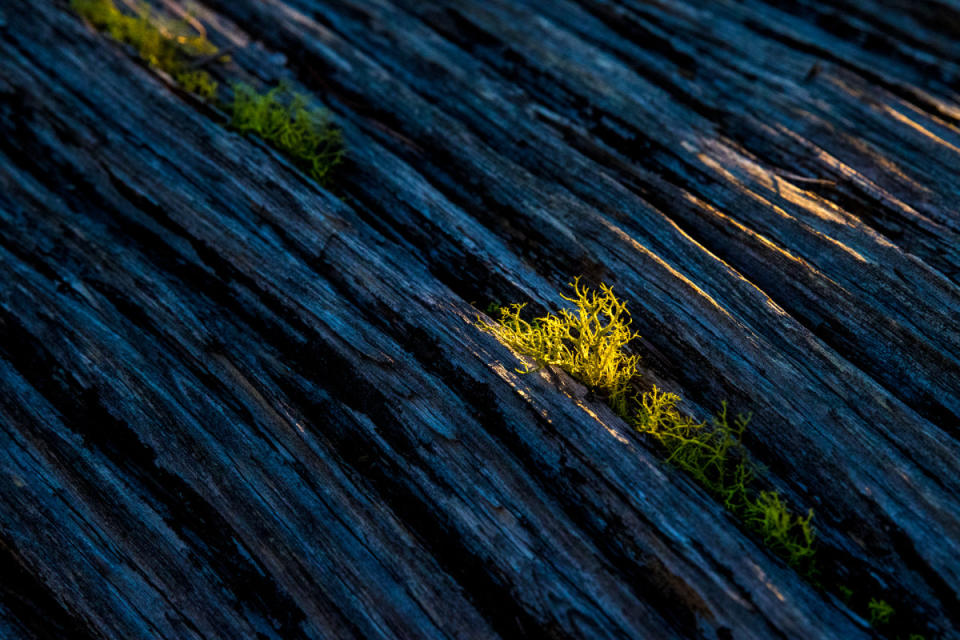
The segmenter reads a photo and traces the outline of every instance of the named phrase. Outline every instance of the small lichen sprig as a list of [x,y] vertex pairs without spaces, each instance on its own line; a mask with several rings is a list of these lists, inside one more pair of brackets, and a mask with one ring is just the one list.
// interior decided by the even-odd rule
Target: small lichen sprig
[[637,409],[630,421],[639,431],[655,438],[665,450],[668,462],[684,470],[762,537],[765,544],[785,558],[790,566],[812,573],[816,534],[812,525],[813,511],[809,510],[806,517],[794,515],[776,491],[758,491],[751,486],[756,476],[756,466],[741,440],[750,420],[750,415],[738,414],[731,419],[725,402],[710,424],[695,420],[676,409],[680,399],[676,394],[664,392],[654,386],[652,390],[644,392],[637,397]]
[[323,185],[327,184],[331,170],[342,162],[345,151],[341,131],[332,125],[329,114],[325,109],[312,104],[308,96],[292,91],[285,83],[265,93],[259,93],[250,85],[238,84],[233,86],[234,92],[233,101],[229,107],[231,114],[230,126],[237,131],[256,135],[281,152],[289,156],[313,178]]
[[746,503],[744,516],[747,523],[760,533],[766,543],[784,556],[791,565],[798,567],[811,562],[813,557],[816,534],[811,522],[813,518],[813,510],[809,509],[805,517],[793,514],[782,500],[777,492],[761,491],[755,499]]
[[499,309],[501,314],[500,323],[491,324],[481,321],[480,328],[491,333],[503,343],[536,362],[536,367],[525,366],[521,373],[528,373],[544,366],[557,366],[588,386],[606,394],[611,407],[620,415],[626,415],[629,383],[635,377],[639,356],[625,354],[624,347],[637,336],[630,328],[631,320],[624,304],[617,299],[610,287],[602,284],[599,293],[581,286],[577,277],[570,285],[575,293],[572,297],[560,296],[575,305],[575,310],[561,309],[558,314],[548,314],[529,323],[520,316],[525,304],[513,304]]
[[868,605],[871,626],[879,626],[888,624],[895,613],[895,609],[886,601],[881,599],[871,598]]
[[655,386],[636,398],[636,410],[629,420],[636,429],[655,438],[666,452],[668,462],[686,471],[709,491],[721,499],[726,507],[740,514],[749,503],[748,486],[755,474],[754,467],[741,441],[751,416],[739,414],[730,421],[726,401],[711,423],[696,420],[678,410],[677,405],[681,400],[678,395],[662,391]]
[[131,14],[120,10],[112,0],[71,0],[71,7],[96,28],[107,33],[114,39],[135,49],[139,57],[151,67],[167,73],[185,90],[210,101],[215,98],[218,86],[208,72],[191,68],[192,63],[198,59],[217,55],[218,48],[209,41],[204,32],[199,32],[185,20],[172,19],[153,10],[147,3],[136,0],[126,2],[131,8]]

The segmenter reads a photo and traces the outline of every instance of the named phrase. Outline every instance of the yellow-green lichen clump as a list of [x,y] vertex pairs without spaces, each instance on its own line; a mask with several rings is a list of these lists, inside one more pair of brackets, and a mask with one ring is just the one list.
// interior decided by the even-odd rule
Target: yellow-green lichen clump
[[576,279],[571,284],[573,296],[561,296],[574,307],[528,321],[522,318],[523,303],[500,308],[500,322],[492,323],[480,320],[479,327],[497,337],[500,341],[536,363],[535,367],[528,365],[518,371],[528,373],[544,366],[555,365],[606,397],[613,410],[640,431],[658,442],[670,463],[684,470],[761,536],[767,545],[780,554],[792,565],[807,572],[813,571],[815,532],[812,526],[812,510],[804,517],[793,514],[777,492],[753,488],[757,468],[741,441],[750,418],[744,415],[728,416],[726,402],[709,423],[694,419],[678,410],[680,397],[656,388],[639,392],[637,366],[640,358],[624,351],[629,342],[638,336],[631,329],[631,318],[624,303],[617,299],[611,287],[601,284],[599,291],[591,291]]
[[219,86],[208,71],[198,68],[214,60],[225,61],[227,57],[218,55],[219,49],[208,40],[201,24],[193,19],[173,19],[158,12],[139,0],[128,0],[129,10],[120,9],[110,0],[70,0],[73,9],[98,29],[107,33],[117,41],[131,46],[150,67],[167,74],[185,91],[209,101],[230,114],[230,126],[240,132],[257,136],[291,159],[314,179],[325,186],[328,182],[331,170],[341,162],[345,154],[341,131],[333,126],[327,111],[313,103],[308,96],[293,91],[284,84],[265,92],[260,92],[246,84],[238,83],[233,86],[229,101],[218,101]]
[[250,85],[239,84],[234,86],[234,96],[231,108],[231,127],[241,132],[255,134],[283,153],[291,157],[318,182],[326,184],[331,170],[342,161],[344,152],[341,132],[331,125],[329,115],[325,109],[312,105],[307,96],[292,91],[283,85],[264,93],[257,93]]
[[218,85],[206,71],[191,68],[191,64],[197,59],[215,55],[219,50],[206,37],[205,33],[199,32],[188,21],[172,19],[156,12],[147,4],[135,0],[131,1],[132,10],[128,13],[118,8],[112,0],[70,0],[73,9],[100,30],[108,33],[112,38],[134,48],[141,59],[151,67],[167,73],[186,90],[209,100],[215,98]]

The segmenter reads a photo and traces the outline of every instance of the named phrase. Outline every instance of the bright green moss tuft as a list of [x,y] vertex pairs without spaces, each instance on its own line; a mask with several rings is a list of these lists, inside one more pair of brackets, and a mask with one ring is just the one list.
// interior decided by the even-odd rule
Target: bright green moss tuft
[[283,153],[289,155],[315,179],[322,184],[326,184],[331,170],[342,161],[344,150],[341,132],[331,125],[328,112],[321,108],[311,105],[308,97],[291,91],[283,85],[265,93],[258,93],[251,86],[240,84],[234,87],[234,98],[231,108],[231,127],[241,132],[255,134]]
[[130,45],[149,66],[167,73],[186,90],[209,100],[215,97],[218,85],[206,71],[190,69],[190,64],[197,58],[215,55],[218,50],[202,33],[197,34],[186,21],[171,19],[153,11],[148,4],[134,0],[135,14],[126,13],[118,9],[112,0],[71,0],[71,5],[75,11],[100,30],[105,31],[117,41]]

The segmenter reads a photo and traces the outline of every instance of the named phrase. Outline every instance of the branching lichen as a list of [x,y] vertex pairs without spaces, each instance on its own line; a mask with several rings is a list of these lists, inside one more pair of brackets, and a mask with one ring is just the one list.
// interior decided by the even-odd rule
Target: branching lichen
[[628,421],[639,431],[655,439],[664,450],[668,462],[684,470],[762,537],[767,544],[798,569],[811,573],[816,533],[811,524],[812,510],[804,517],[793,515],[777,492],[754,489],[752,484],[756,476],[756,467],[741,441],[750,419],[749,415],[729,416],[726,402],[710,423],[696,420],[678,410],[680,396],[656,388],[630,396],[630,390],[635,388],[639,357],[625,352],[628,342],[639,336],[630,329],[631,319],[624,303],[618,300],[609,286],[601,285],[599,293],[583,287],[576,278],[572,284],[574,296],[564,298],[575,306],[529,321],[522,319],[523,303],[500,308],[500,322],[492,323],[481,320],[479,326],[519,353],[535,362],[535,366],[527,364],[518,372],[527,373],[554,364],[595,390],[605,394],[613,410]]
[[257,93],[250,85],[239,84],[234,86],[234,96],[231,108],[231,127],[241,132],[255,134],[280,151],[290,156],[315,179],[322,184],[326,184],[331,170],[342,161],[344,150],[341,132],[331,124],[329,114],[326,110],[311,104],[309,98],[282,85],[265,93]]
[[747,501],[744,511],[745,521],[761,534],[765,542],[784,556],[791,565],[800,566],[810,561],[814,553],[815,532],[811,524],[813,509],[808,510],[806,517],[793,514],[783,502],[777,492],[761,491],[755,499]]
[[695,420],[676,409],[680,397],[654,388],[639,395],[636,411],[631,421],[638,430],[655,438],[666,451],[668,461],[689,473],[694,479],[722,501],[727,508],[742,518],[747,525],[760,534],[766,544],[780,554],[794,567],[812,570],[811,560],[814,554],[815,532],[811,524],[813,513],[811,509],[805,518],[793,514],[775,491],[755,491],[751,485],[756,475],[755,465],[741,442],[751,416],[739,414],[731,421],[725,401],[711,424]]
[[868,605],[871,625],[875,626],[888,624],[895,612],[894,608],[884,600],[879,600],[872,597]]
[[637,335],[630,330],[631,319],[624,304],[615,297],[611,288],[603,284],[599,293],[580,286],[578,278],[571,284],[575,297],[561,296],[576,306],[575,312],[562,308],[558,315],[550,314],[527,323],[521,316],[524,304],[514,304],[500,309],[501,319],[497,324],[482,323],[481,328],[492,333],[503,343],[535,361],[538,365],[535,369],[527,365],[521,372],[528,373],[541,367],[555,365],[590,387],[606,393],[611,406],[620,415],[626,415],[628,385],[635,375],[639,357],[625,354],[624,347]]
[[138,54],[150,67],[164,71],[186,90],[211,101],[216,95],[218,85],[206,71],[192,69],[190,65],[197,58],[215,55],[219,49],[206,38],[205,33],[198,33],[185,20],[175,20],[153,11],[149,5],[138,0],[129,0],[134,13],[127,13],[118,9],[112,0],[71,0],[72,8],[97,28],[108,33],[115,40],[132,46]]
[[[758,488],[758,468],[741,441],[752,416],[739,414],[731,417],[725,402],[710,422],[696,420],[679,410],[680,396],[656,388],[636,393],[638,356],[624,352],[629,342],[639,336],[631,330],[631,315],[606,284],[596,292],[580,285],[579,279],[573,280],[573,297],[561,296],[575,307],[527,321],[522,316],[525,304],[488,306],[488,313],[499,313],[499,322],[478,321],[478,326],[535,364],[525,363],[519,373],[529,373],[554,364],[607,398],[614,411],[641,432],[656,441],[671,464],[682,469],[719,500],[788,563],[820,585],[814,561],[816,537],[812,508],[803,516],[793,513],[777,491]],[[896,611],[886,601],[872,598],[866,606],[872,626],[889,625]],[[855,593],[839,583],[834,587],[848,604]],[[921,634],[910,634],[910,640],[924,640]]]
[[749,422],[749,416],[737,415],[730,424],[726,402],[710,424],[695,420],[676,409],[680,399],[676,394],[663,392],[654,386],[651,391],[644,392],[638,398],[636,410],[630,421],[640,432],[648,434],[658,440],[667,453],[667,461],[686,471],[703,486],[720,498],[729,509],[741,512],[749,502],[747,488],[755,473],[742,444],[742,436]]
[[113,0],[70,0],[74,10],[97,28],[110,34],[115,40],[131,46],[150,67],[165,72],[185,91],[212,102],[230,113],[230,126],[238,131],[256,135],[285,155],[290,157],[313,178],[323,185],[327,185],[331,170],[342,161],[344,150],[341,132],[331,124],[328,112],[312,104],[307,96],[291,91],[285,84],[261,94],[245,83],[234,85],[230,103],[217,102],[219,85],[208,72],[197,67],[213,59],[225,59],[208,39],[199,24],[170,18],[152,10],[150,6],[140,0],[123,0],[132,8],[129,12],[118,9]]
[[218,83],[205,71],[199,70],[176,72],[173,77],[183,90],[197,95],[208,101],[213,101],[216,97],[217,93]]

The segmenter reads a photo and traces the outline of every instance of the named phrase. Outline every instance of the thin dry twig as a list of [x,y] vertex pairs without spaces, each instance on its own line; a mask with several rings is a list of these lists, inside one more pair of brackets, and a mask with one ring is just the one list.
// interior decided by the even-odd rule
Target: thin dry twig
[[235,44],[229,44],[216,52],[196,59],[190,62],[185,65],[186,69],[191,70],[199,69],[226,56],[231,54],[239,48],[239,45]]
[[836,186],[836,181],[828,179],[810,178],[787,172],[775,171],[775,175],[791,181],[809,184],[815,184],[827,186]]

